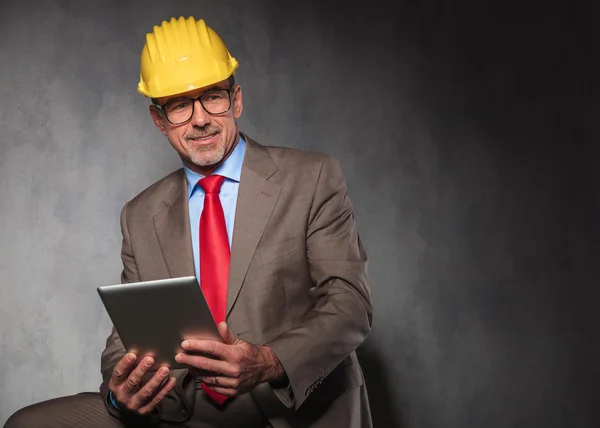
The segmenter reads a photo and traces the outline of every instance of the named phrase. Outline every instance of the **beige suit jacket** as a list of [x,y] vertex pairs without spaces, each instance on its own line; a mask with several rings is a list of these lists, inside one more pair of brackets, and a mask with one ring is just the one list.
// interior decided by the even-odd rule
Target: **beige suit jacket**
[[[274,427],[311,426],[369,427],[371,420],[364,378],[354,350],[363,342],[371,328],[372,309],[366,272],[367,258],[359,237],[343,174],[338,163],[330,156],[284,148],[262,146],[244,135],[247,143],[242,169],[233,234],[227,303],[227,321],[231,330],[245,340],[254,344],[268,344],[278,357],[289,379],[291,388],[275,389],[267,383],[260,385],[251,393]],[[134,282],[194,275],[185,171],[180,169],[151,186],[125,205],[121,214],[123,282]],[[195,388],[194,381],[186,370],[175,370],[177,384],[154,417],[173,422],[184,422],[193,412]],[[126,353],[114,327],[102,356],[101,369],[104,381],[100,389],[107,404],[107,383],[116,362]],[[107,406],[113,414],[120,415],[111,405]]]

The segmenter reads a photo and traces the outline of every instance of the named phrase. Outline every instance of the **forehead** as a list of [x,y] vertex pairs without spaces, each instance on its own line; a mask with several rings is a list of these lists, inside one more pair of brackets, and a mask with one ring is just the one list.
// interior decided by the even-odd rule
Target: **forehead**
[[173,99],[182,98],[196,98],[203,94],[203,93],[212,89],[225,89],[229,88],[228,80],[223,80],[223,81],[210,85],[189,91],[161,98],[156,99],[156,103],[160,105],[164,104]]

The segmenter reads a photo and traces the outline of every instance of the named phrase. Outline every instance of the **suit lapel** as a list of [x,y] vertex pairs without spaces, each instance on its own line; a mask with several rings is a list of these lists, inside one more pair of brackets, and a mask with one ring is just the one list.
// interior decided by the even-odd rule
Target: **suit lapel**
[[[247,145],[241,174],[235,218],[228,285],[227,310],[228,315],[237,299],[251,261],[275,206],[281,189],[279,184],[268,179],[277,171],[277,167],[266,149],[244,135]],[[195,276],[189,217],[189,213],[185,173],[182,169],[176,184],[164,199],[165,209],[154,217],[155,230],[169,276],[176,277]]]
[[247,145],[240,180],[240,185],[236,209],[228,285],[227,308],[227,315],[229,314],[238,296],[253,256],[270,218],[282,187],[276,182],[269,181],[270,177],[276,172],[277,168],[267,150],[244,135]]
[[154,224],[156,233],[168,272],[171,278],[190,276],[195,276],[191,236],[189,221],[189,215],[186,180],[185,174],[182,169],[178,181],[171,192],[164,199],[165,209],[154,217]]

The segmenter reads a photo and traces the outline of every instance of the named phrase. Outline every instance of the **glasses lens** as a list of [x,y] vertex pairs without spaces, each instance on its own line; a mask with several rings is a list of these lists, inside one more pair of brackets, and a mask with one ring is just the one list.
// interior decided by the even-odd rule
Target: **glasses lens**
[[188,121],[192,115],[194,100],[190,99],[174,99],[176,100],[171,100],[164,105],[164,110],[166,114],[168,119],[173,123],[182,123]]
[[[169,121],[174,124],[178,124],[186,122],[191,119],[194,111],[194,106],[195,100],[188,98],[181,98],[168,101],[164,106],[165,113]],[[201,95],[199,99],[205,110],[210,114],[222,114],[229,110],[230,106],[230,100],[229,91],[225,89],[216,89],[208,91]]]
[[226,112],[230,107],[230,103],[229,92],[224,89],[218,89],[209,91],[203,94],[200,99],[202,104],[207,112],[213,114],[220,114]]

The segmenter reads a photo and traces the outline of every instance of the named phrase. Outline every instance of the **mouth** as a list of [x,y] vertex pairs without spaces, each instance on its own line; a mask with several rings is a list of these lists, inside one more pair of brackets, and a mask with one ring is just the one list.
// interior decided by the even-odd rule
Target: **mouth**
[[185,139],[194,143],[202,145],[211,144],[215,142],[219,133],[218,132],[205,136],[200,136],[188,137]]

